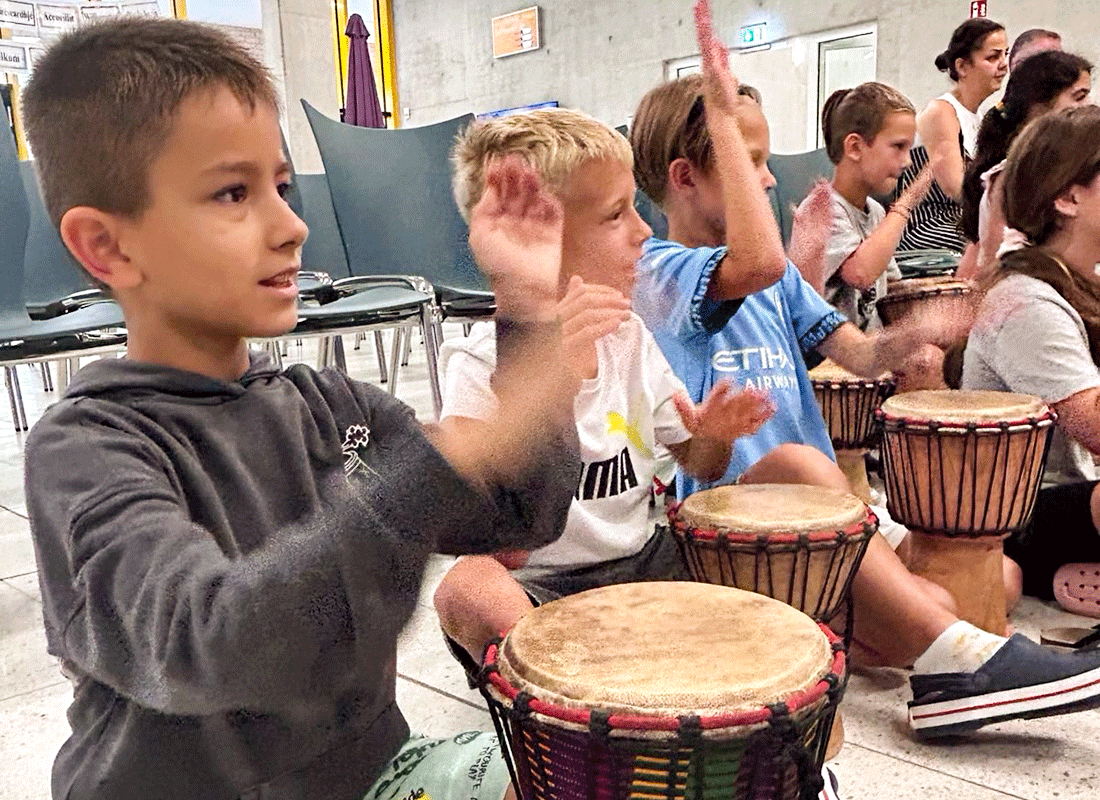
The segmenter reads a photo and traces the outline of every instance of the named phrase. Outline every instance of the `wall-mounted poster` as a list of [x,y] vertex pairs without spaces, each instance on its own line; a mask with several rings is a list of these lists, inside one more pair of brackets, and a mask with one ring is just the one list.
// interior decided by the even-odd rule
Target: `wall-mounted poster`
[[495,59],[535,50],[541,48],[541,38],[539,20],[539,7],[536,6],[492,18],[493,55]]

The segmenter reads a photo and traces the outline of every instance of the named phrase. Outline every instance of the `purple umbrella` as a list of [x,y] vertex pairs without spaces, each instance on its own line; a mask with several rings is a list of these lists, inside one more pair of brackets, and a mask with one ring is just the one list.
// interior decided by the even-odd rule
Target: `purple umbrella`
[[385,128],[386,124],[380,105],[367,44],[369,33],[360,14],[353,14],[349,19],[345,33],[350,39],[349,53],[347,97],[344,121],[349,124],[365,127]]

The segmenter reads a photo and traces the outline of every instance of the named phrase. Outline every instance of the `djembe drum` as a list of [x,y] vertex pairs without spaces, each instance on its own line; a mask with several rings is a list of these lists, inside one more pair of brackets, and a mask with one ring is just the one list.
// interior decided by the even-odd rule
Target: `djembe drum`
[[830,360],[826,360],[809,372],[815,396],[821,409],[835,452],[837,464],[848,479],[854,493],[867,504],[871,502],[870,488],[865,463],[865,456],[869,448],[874,445],[878,431],[873,414],[884,400],[893,394],[896,384],[890,376],[873,379],[862,378],[851,373]]
[[1004,635],[1007,618],[1003,579],[1003,539],[1026,526],[1033,512],[1056,415],[1035,396],[999,392],[946,390],[905,393],[886,400],[877,414],[883,425],[882,449],[889,513],[910,529],[910,570],[948,589],[958,605],[959,617],[994,633]]
[[[889,282],[887,295],[879,299],[876,305],[879,316],[885,325],[890,325],[906,317],[921,306],[935,301],[940,307],[947,306],[949,312],[951,304],[958,303],[961,311],[963,306],[969,302],[968,295],[972,292],[969,283],[948,276],[903,279]],[[945,347],[951,342],[937,342]]]
[[[852,619],[849,602],[852,582],[871,537],[877,532],[877,520],[866,504],[853,495],[833,489],[796,485],[747,484],[723,486],[697,492],[669,511],[670,525],[694,580],[758,592],[795,607],[820,622],[828,622],[845,612],[844,648],[850,644]],[[826,755],[828,761],[836,756],[844,744],[844,727],[839,711],[834,718]]]
[[877,529],[877,520],[865,503],[848,493],[822,487],[782,484],[738,484],[718,487],[694,493],[670,511],[670,524],[694,580],[729,586],[766,595],[791,605],[820,622],[828,622],[844,610],[852,581],[870,539]]
[[829,630],[789,606],[757,594],[696,583],[657,582],[609,586],[584,592],[541,606],[522,618],[500,643],[487,648],[480,684],[505,749],[514,784],[523,800],[627,800],[655,798],[674,800],[809,800],[818,796],[828,717],[843,691],[846,664],[843,646]]

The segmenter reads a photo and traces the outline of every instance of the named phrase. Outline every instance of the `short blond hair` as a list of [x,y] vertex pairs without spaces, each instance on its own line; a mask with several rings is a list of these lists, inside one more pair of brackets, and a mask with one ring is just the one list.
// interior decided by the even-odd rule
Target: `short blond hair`
[[633,169],[633,157],[629,143],[623,135],[584,113],[573,110],[555,108],[538,110],[513,116],[474,122],[459,134],[452,152],[454,197],[460,211],[466,220],[484,192],[486,168],[494,160],[513,154],[519,155],[534,168],[551,191],[557,193],[578,168],[591,161],[619,161],[628,169]]

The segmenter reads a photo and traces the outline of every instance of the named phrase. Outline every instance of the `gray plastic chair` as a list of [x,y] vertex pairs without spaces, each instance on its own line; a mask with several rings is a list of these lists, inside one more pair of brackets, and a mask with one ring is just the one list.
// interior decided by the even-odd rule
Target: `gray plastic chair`
[[100,302],[106,299],[71,255],[61,240],[57,230],[49,219],[40,188],[34,162],[24,161],[19,165],[29,212],[29,227],[25,250],[24,267],[24,296],[31,319],[49,319],[93,302]]
[[441,396],[437,392],[437,352],[441,339],[439,323],[447,317],[479,318],[489,316],[494,309],[492,292],[474,262],[468,243],[468,227],[459,213],[452,194],[450,154],[456,135],[473,120],[472,114],[425,127],[393,130],[364,128],[342,124],[327,117],[302,100],[324,163],[334,208],[352,277],[349,282],[415,277],[427,282],[410,286],[430,290],[435,301],[425,308],[424,330],[436,411],[441,407]]
[[[348,282],[351,277],[325,174],[296,174],[287,201],[307,224],[310,232],[302,251],[303,278],[298,282],[301,290],[304,281],[312,281],[303,295],[303,303],[299,313],[299,325],[289,336],[320,336],[322,361],[335,363],[338,368],[345,369],[342,335],[349,332],[358,336],[373,330],[381,383],[388,383],[391,393],[396,391],[402,336],[410,326],[422,325],[422,309],[431,302],[431,295],[410,287],[405,279],[353,285]],[[387,329],[394,329],[393,349],[397,360],[387,369],[381,332]]]
[[85,350],[104,346],[105,340],[85,335],[124,325],[121,312],[115,303],[103,302],[83,307],[49,320],[34,321],[29,318],[24,296],[24,259],[31,219],[14,139],[10,127],[0,124],[0,196],[4,199],[0,207],[0,364],[4,367],[16,430],[27,430],[27,421],[18,390],[18,378],[12,367],[17,364],[74,356]]
[[793,210],[805,199],[813,185],[819,178],[832,179],[834,168],[824,148],[803,153],[784,155],[773,155],[769,158],[768,165],[777,182],[774,192],[773,209],[777,215],[784,245],[789,244],[793,225]]

